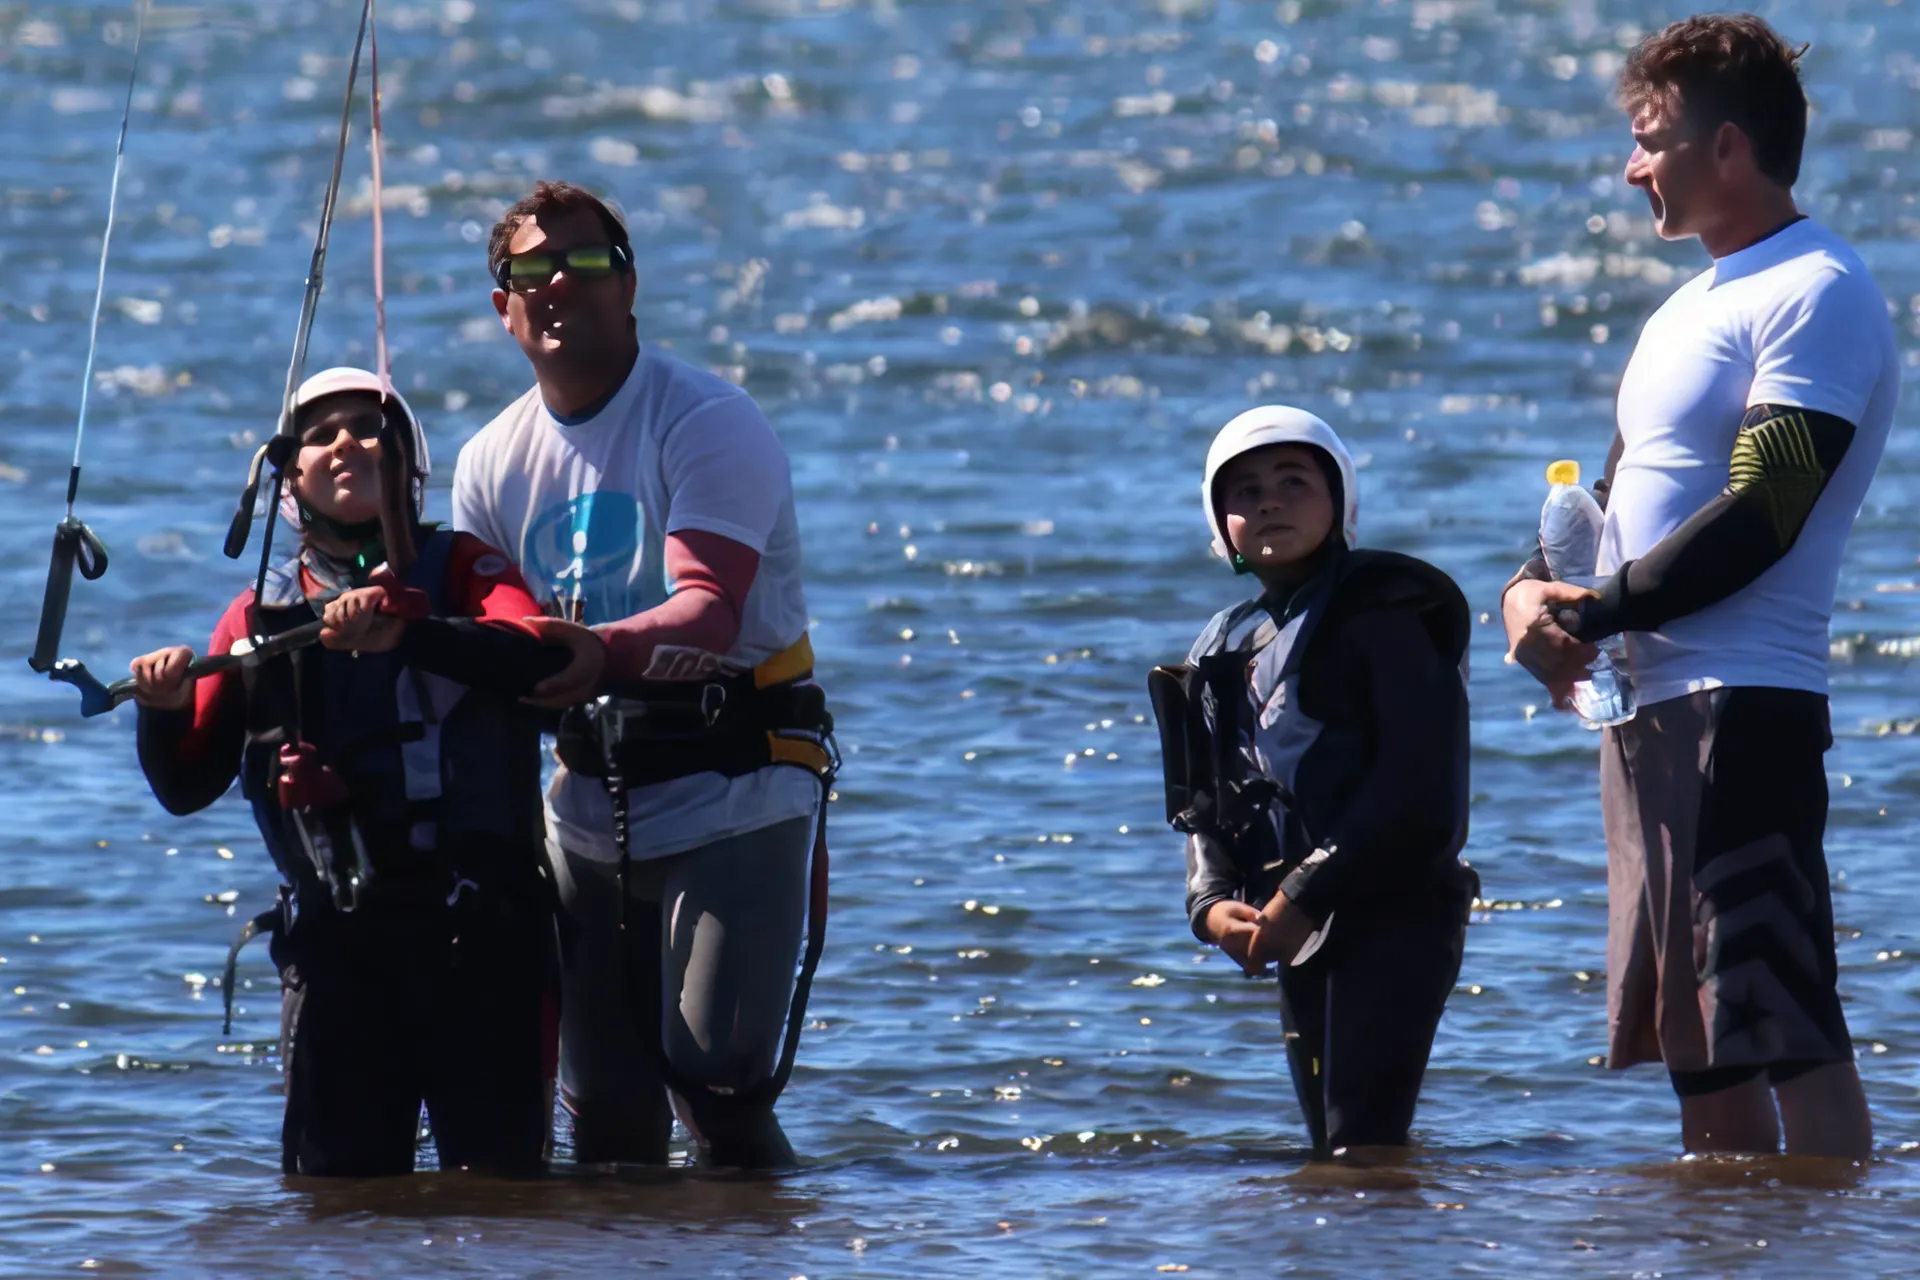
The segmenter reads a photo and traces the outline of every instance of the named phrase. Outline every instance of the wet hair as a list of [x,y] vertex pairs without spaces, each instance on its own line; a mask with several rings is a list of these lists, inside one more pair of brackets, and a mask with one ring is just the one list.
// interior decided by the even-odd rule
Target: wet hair
[[492,229],[488,246],[488,264],[491,273],[508,256],[511,239],[528,218],[547,219],[549,215],[588,210],[598,217],[606,231],[611,246],[629,250],[628,258],[631,262],[629,231],[624,222],[603,200],[584,188],[567,182],[543,180],[536,183],[531,192],[508,208]]
[[1757,167],[1769,180],[1790,188],[1799,177],[1809,109],[1797,66],[1807,46],[1793,47],[1760,17],[1750,14],[1707,14],[1678,21],[1643,39],[1629,56],[1618,82],[1617,98],[1629,114],[1654,103],[1678,107],[1687,125],[1698,134],[1708,133],[1730,122],[1749,137]]

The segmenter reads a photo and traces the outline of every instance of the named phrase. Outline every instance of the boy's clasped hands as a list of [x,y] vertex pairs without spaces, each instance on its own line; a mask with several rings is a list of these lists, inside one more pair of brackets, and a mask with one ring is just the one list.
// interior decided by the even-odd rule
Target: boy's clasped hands
[[1290,964],[1314,931],[1315,925],[1302,911],[1291,904],[1283,893],[1276,892],[1263,908],[1258,908],[1237,899],[1225,899],[1212,904],[1207,913],[1206,925],[1216,945],[1250,975],[1259,974],[1271,963]]

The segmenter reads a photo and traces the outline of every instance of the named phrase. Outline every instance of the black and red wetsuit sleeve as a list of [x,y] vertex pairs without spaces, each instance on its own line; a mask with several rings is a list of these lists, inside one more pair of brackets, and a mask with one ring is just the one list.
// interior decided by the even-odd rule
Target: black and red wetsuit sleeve
[[[165,710],[141,706],[138,710],[137,738],[139,761],[156,798],[171,814],[184,815],[202,810],[223,795],[239,773],[246,739],[247,705],[244,678],[238,670],[228,670],[196,681],[192,708]],[[207,652],[223,655],[249,633],[248,612],[253,594],[249,591],[234,600],[217,623]]]
[[564,646],[543,644],[525,620],[542,614],[518,570],[505,557],[472,535],[455,533],[445,572],[443,599],[448,616],[408,622],[398,651],[406,665],[473,687],[515,697],[525,696],[542,680],[566,667],[571,655]]
[[449,553],[445,593],[450,612],[471,619],[505,625],[508,629],[530,634],[522,625],[524,619],[544,613],[526,585],[518,568],[491,546],[470,534],[456,533]]
[[1382,884],[1400,883],[1414,889],[1433,882],[1437,866],[1454,858],[1463,839],[1469,804],[1469,709],[1460,669],[1441,653],[1425,623],[1412,609],[1388,608],[1349,616],[1329,640],[1328,650],[1344,656],[1339,681],[1364,718],[1373,748],[1370,768],[1343,805],[1313,833],[1319,846],[1282,884],[1282,892],[1311,919],[1320,922],[1351,892],[1377,892]]

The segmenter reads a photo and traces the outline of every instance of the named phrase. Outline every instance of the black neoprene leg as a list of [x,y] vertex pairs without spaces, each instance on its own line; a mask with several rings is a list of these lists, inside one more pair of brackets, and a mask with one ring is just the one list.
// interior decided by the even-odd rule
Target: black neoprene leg
[[575,1159],[584,1162],[667,1163],[673,1116],[658,1065],[659,1049],[642,1034],[659,1026],[661,923],[657,906],[630,903],[623,932],[618,878],[611,866],[550,846],[550,859],[558,877],[563,924],[560,1083],[563,1104],[570,1116]]
[[405,1174],[413,1172],[422,1093],[413,1047],[416,1032],[410,1015],[414,993],[400,956],[378,945],[381,940],[373,930],[346,935],[334,919],[302,921],[296,928],[312,931],[295,947],[300,958],[283,972],[283,1052],[286,1098],[282,1138],[284,1171],[290,1174],[357,1177]]
[[1327,1142],[1332,1150],[1358,1146],[1405,1146],[1439,1021],[1460,969],[1465,934],[1465,915],[1418,908],[1393,912],[1365,937],[1337,951],[1329,972],[1327,1067],[1326,1074]]
[[435,1030],[426,1101],[442,1169],[467,1168],[497,1173],[528,1174],[543,1168],[552,1130],[552,1094],[546,1058],[552,1003],[550,949],[539,929],[540,921],[490,920],[476,912],[460,923],[434,1009],[424,1012]]
[[1325,1155],[1352,1146],[1405,1146],[1439,1019],[1460,969],[1465,933],[1464,910],[1438,899],[1338,912],[1328,944],[1306,964],[1282,971],[1283,1012],[1288,1030],[1289,1063],[1317,1154]]
[[1302,966],[1282,968],[1280,982],[1282,1021],[1289,1070],[1297,1099],[1307,1124],[1310,1142],[1317,1156],[1327,1152],[1325,1095],[1323,1086],[1328,982],[1324,956],[1317,954]]

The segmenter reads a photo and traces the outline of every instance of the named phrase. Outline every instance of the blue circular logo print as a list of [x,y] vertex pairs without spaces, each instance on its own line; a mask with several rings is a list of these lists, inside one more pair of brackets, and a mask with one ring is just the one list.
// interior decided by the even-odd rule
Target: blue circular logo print
[[600,491],[582,494],[546,509],[533,521],[525,537],[523,553],[525,576],[537,592],[543,585],[553,600],[567,601],[577,597],[585,603],[589,622],[606,622],[627,616],[634,610],[628,606],[629,587],[642,546],[644,512],[632,494]]

